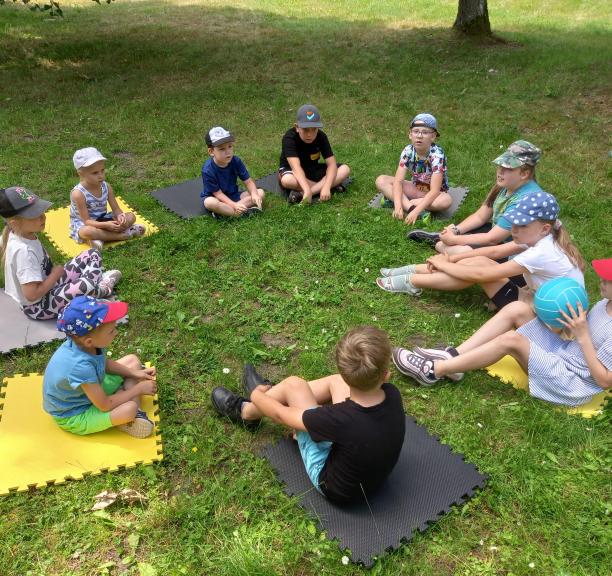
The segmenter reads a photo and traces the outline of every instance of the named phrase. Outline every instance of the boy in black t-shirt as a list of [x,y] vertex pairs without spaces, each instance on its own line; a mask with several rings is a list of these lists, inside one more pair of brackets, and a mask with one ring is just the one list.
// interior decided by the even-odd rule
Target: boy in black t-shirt
[[392,470],[400,454],[405,434],[405,419],[401,396],[397,388],[388,382],[391,347],[386,332],[371,326],[362,326],[349,331],[339,342],[336,349],[336,362],[340,373],[309,382],[293,375],[272,388],[255,372],[252,366],[246,365],[243,383],[249,399],[241,397],[224,388],[215,388],[212,393],[212,401],[218,412],[236,422],[245,423],[257,423],[264,415],[296,430],[298,444],[307,473],[316,489],[332,500],[341,503],[361,500],[364,494],[379,487]]
[[[318,108],[307,103],[298,110],[296,122],[283,136],[279,170],[278,174],[280,183],[283,188],[290,190],[288,200],[291,205],[299,202],[310,203],[313,195],[319,194],[321,202],[331,199],[331,189],[343,190],[342,183],[349,175],[350,170],[347,164],[337,164],[327,136],[320,128],[323,126]],[[325,160],[325,164],[318,162],[321,157]]]

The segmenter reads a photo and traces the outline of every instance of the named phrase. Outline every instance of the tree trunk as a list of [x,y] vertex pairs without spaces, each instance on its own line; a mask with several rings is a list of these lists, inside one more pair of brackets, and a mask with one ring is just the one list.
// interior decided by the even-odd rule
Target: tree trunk
[[467,34],[477,36],[491,36],[491,31],[488,13],[487,0],[459,0],[458,11],[456,19],[453,28]]

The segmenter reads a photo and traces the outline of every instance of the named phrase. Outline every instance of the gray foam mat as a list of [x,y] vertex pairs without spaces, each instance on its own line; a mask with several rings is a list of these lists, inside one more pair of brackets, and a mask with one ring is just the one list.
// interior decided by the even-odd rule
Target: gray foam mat
[[[185,219],[189,219],[211,214],[204,207],[201,200],[200,195],[203,186],[201,177],[197,177],[174,185],[151,192],[152,196],[166,208],[180,217]],[[256,187],[264,189],[266,192],[280,195],[287,200],[287,193],[281,187],[278,179],[277,172],[274,172],[255,180]],[[342,184],[346,187],[352,182],[351,178],[347,178]],[[313,202],[318,202],[318,196],[314,196]]]
[[[39,344],[64,339],[66,335],[56,329],[56,320],[33,320],[27,317],[16,302],[0,288],[0,318],[2,318],[2,326],[0,330],[0,353],[6,354],[19,349],[35,346]],[[128,315],[116,323],[125,325],[128,321]]]
[[[469,188],[457,187],[451,187],[448,191],[453,200],[451,205],[447,210],[436,212],[432,212],[431,216],[437,219],[450,219],[457,211],[463,202],[469,192]],[[392,208],[391,204],[386,203],[384,195],[381,193],[377,193],[374,197],[368,204],[369,207],[374,208]]]
[[2,327],[0,331],[0,353],[5,354],[15,350],[65,338],[65,334],[56,330],[56,320],[37,321],[29,319],[23,312],[16,302],[2,290],[0,290],[0,316],[2,320]]
[[401,541],[409,542],[417,530],[422,532],[450,511],[451,506],[462,504],[474,495],[476,489],[483,487],[488,477],[480,473],[473,464],[465,462],[462,455],[454,452],[411,418],[407,416],[405,439],[398,462],[383,486],[361,503],[344,506],[335,505],[314,489],[305,471],[296,441],[284,439],[263,449],[262,454],[270,462],[277,476],[285,485],[285,492],[290,496],[297,496],[302,507],[311,514],[329,539],[337,539],[341,549],[349,549],[352,561],[362,563],[367,567],[372,566],[376,558],[400,546]]

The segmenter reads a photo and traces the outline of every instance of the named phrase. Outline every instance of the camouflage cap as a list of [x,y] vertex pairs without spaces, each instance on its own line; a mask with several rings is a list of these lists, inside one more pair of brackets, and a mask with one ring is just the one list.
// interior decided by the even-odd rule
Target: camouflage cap
[[492,163],[507,168],[517,168],[523,165],[535,166],[539,160],[542,152],[539,148],[525,140],[519,140],[512,143],[503,154],[496,158]]

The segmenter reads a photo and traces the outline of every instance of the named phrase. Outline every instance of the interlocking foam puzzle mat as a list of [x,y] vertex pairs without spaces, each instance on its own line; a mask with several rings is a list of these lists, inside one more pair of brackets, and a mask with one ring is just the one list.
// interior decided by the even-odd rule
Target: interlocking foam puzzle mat
[[[210,214],[203,206],[200,196],[202,189],[202,179],[199,177],[187,181],[154,191],[150,194],[167,209],[184,219],[189,219]],[[280,195],[286,199],[288,197],[281,188],[278,179],[277,173],[275,172],[255,180],[256,187],[264,189],[266,192]],[[351,180],[349,177],[342,185],[348,186]],[[318,201],[318,197],[314,197],[313,202]]]
[[[499,379],[504,383],[511,384],[514,388],[529,391],[528,380],[528,376],[514,358],[510,356],[506,356],[499,361],[486,368],[487,371],[490,375]],[[559,406],[558,409],[563,410],[570,414],[578,414],[586,418],[591,418],[602,413],[606,402],[612,398],[612,390],[608,390],[595,395],[590,402],[576,407],[563,407]]]
[[81,479],[87,475],[95,475],[159,461],[163,456],[156,397],[144,396],[142,407],[156,424],[155,434],[145,439],[134,438],[118,430],[114,429],[86,436],[79,436],[61,430],[42,408],[42,375],[38,374],[18,375],[4,379],[0,388],[0,495],[63,483],[69,480]]
[[305,471],[296,441],[285,439],[264,448],[262,454],[270,463],[289,496],[297,496],[299,503],[313,518],[329,539],[337,539],[340,548],[347,549],[353,562],[359,562],[368,567],[372,566],[376,558],[410,540],[417,531],[423,532],[432,524],[450,512],[451,506],[462,504],[475,494],[475,490],[484,486],[488,476],[480,474],[475,466],[464,461],[463,456],[453,451],[411,418],[407,416],[405,439],[399,459],[392,473],[379,490],[368,496],[368,500],[348,506],[336,506],[314,489]]
[[[70,258],[74,257],[90,247],[85,243],[78,243],[71,238],[69,234],[69,229],[70,218],[69,216],[70,206],[51,210],[46,213],[46,223],[44,233],[57,250]],[[145,226],[147,230],[145,236],[149,236],[159,231],[158,227],[140,215],[121,198],[117,196],[116,199],[119,206],[123,212],[131,212],[135,214],[136,218],[136,224],[140,224]],[[132,242],[137,240],[128,240],[130,241],[109,242],[105,242],[104,250],[127,242]]]
[[0,330],[0,353],[5,354],[17,349],[37,345],[41,343],[65,338],[65,334],[56,330],[56,320],[38,321],[31,320],[24,314],[19,306],[13,299],[0,289],[0,316],[2,320],[2,326]]
[[[432,217],[438,219],[450,219],[460,207],[469,192],[469,189],[461,187],[450,187],[448,193],[452,196],[453,201],[450,207],[444,211],[434,212],[430,213]],[[368,204],[369,207],[374,208],[391,208],[392,204],[387,201],[382,193],[378,193],[374,197]]]
[[[2,318],[2,327],[0,331],[0,353],[5,354],[15,350],[65,338],[65,334],[56,330],[56,320],[36,321],[29,318],[23,313],[19,306],[13,299],[0,289],[0,318]],[[118,324],[127,324],[129,316],[118,320]]]

